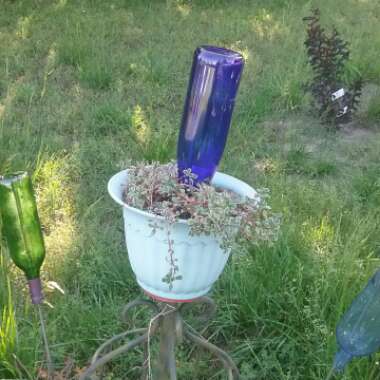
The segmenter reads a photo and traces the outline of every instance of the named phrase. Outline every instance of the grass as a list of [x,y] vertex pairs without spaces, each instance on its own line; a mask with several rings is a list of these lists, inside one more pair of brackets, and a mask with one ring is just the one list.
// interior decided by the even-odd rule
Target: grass
[[9,276],[7,274],[7,267],[3,253],[0,257],[0,271],[2,280],[0,286],[0,303],[2,312],[0,316],[0,362],[3,374],[6,374],[11,376],[15,375],[14,369],[12,363],[12,353],[14,352],[16,340],[16,324],[10,280]]
[[[57,368],[63,368],[66,358],[73,358],[78,369],[85,365],[90,355],[101,341],[125,328],[118,320],[122,305],[140,294],[127,260],[124,244],[120,210],[106,194],[107,179],[118,170],[140,159],[166,161],[175,157],[176,141],[194,47],[203,43],[222,45],[240,50],[247,59],[230,135],[221,170],[241,178],[254,186],[271,188],[273,207],[284,215],[281,237],[274,247],[252,247],[248,256],[235,255],[212,292],[220,307],[217,316],[205,334],[230,352],[240,369],[244,380],[325,379],[336,348],[334,330],[339,318],[379,264],[380,242],[379,238],[380,218],[379,152],[380,146],[378,89],[352,126],[337,132],[326,131],[310,114],[303,86],[310,74],[303,51],[304,28],[302,17],[308,14],[312,5],[320,6],[325,24],[334,24],[351,45],[352,63],[350,70],[362,73],[366,85],[380,86],[380,65],[376,55],[380,48],[380,36],[378,32],[379,3],[371,0],[267,1],[160,1],[38,0],[0,1],[0,172],[27,169],[33,173],[48,251],[43,273],[44,282],[55,281],[65,290],[65,294],[47,289],[48,329]],[[42,350],[35,313],[27,299],[22,275],[7,263],[0,279],[0,377],[35,378],[42,359]],[[184,350],[179,355],[179,379],[212,379],[223,378],[212,358]],[[349,367],[344,378],[351,380],[377,380],[380,375],[376,358],[355,360]],[[140,356],[137,352],[107,368],[112,379],[136,379]]]

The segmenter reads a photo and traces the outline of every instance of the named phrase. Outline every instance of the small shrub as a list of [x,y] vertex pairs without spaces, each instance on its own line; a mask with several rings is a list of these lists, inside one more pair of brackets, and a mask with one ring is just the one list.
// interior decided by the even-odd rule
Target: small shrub
[[362,85],[362,81],[361,77],[347,84],[344,80],[350,55],[347,42],[342,39],[335,27],[329,35],[320,24],[320,13],[319,9],[315,9],[310,17],[305,17],[303,21],[308,21],[307,30],[307,37],[304,43],[307,53],[309,63],[313,71],[313,79],[307,86],[313,97],[315,106],[322,121],[327,124],[334,124],[336,125],[350,121],[354,112],[356,111],[361,93]]

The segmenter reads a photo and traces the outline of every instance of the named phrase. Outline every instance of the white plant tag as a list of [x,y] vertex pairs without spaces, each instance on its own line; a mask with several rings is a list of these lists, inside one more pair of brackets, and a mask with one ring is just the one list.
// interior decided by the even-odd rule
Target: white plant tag
[[344,110],[339,111],[339,114],[338,112],[337,117],[340,117],[346,114],[348,110],[348,106],[346,106],[342,109]]
[[343,88],[340,89],[336,91],[337,92],[332,93],[331,97],[332,101],[334,101],[344,96],[345,94],[345,92]]

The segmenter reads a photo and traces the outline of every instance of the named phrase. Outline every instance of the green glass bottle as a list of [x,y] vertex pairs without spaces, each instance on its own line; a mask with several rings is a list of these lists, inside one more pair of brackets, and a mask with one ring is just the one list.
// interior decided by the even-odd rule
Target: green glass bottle
[[4,177],[0,177],[0,214],[2,229],[2,234],[7,244],[10,255],[15,264],[25,273],[28,281],[31,297],[33,304],[40,304],[42,300],[42,296],[40,276],[40,269],[45,257],[45,248],[31,180],[28,174],[24,172],[20,172]]

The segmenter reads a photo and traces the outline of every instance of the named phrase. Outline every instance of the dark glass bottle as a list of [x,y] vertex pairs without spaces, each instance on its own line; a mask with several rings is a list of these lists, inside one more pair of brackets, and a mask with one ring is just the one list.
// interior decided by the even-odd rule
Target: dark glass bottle
[[180,180],[188,182],[189,178],[184,171],[190,169],[192,173],[196,175],[195,183],[211,180],[215,172],[224,151],[236,97],[244,64],[244,60],[241,54],[228,49],[212,46],[201,46],[195,50],[179,138],[177,152],[177,160]]
[[28,281],[31,296],[33,304],[38,304],[42,302],[42,297],[40,277],[40,269],[45,257],[45,249],[31,180],[27,173],[22,172],[9,176],[4,177],[0,179],[0,213],[2,229],[2,233],[7,244],[10,255],[15,264],[25,273]]
[[345,367],[354,357],[367,356],[377,351],[380,347],[380,269],[369,281],[367,285],[364,289],[354,300],[348,310],[341,319],[337,327],[336,334],[337,341],[339,348],[335,358],[334,365],[335,370],[342,371]]

